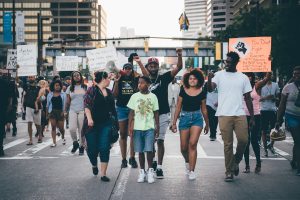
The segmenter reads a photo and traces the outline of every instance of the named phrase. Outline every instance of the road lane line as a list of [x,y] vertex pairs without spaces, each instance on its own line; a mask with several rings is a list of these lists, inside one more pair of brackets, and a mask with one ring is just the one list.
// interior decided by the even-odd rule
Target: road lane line
[[20,144],[26,141],[28,139],[22,138],[15,140],[9,143],[5,144],[3,149],[5,150]]

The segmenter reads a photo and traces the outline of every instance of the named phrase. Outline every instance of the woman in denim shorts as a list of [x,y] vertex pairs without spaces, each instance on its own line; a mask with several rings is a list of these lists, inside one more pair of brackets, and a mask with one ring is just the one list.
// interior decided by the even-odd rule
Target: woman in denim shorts
[[181,147],[181,151],[183,156],[185,160],[186,169],[186,173],[189,177],[190,180],[194,180],[196,178],[196,174],[194,173],[197,157],[197,146],[198,140],[202,131],[203,125],[203,117],[206,125],[204,129],[204,133],[207,134],[209,129],[209,123],[207,111],[206,106],[206,94],[207,92],[202,89],[204,82],[204,77],[201,71],[197,69],[195,69],[190,72],[185,74],[183,80],[183,86],[180,91],[176,108],[174,119],[172,126],[172,130],[175,134],[177,132],[176,123],[180,113],[180,119],[179,126]]

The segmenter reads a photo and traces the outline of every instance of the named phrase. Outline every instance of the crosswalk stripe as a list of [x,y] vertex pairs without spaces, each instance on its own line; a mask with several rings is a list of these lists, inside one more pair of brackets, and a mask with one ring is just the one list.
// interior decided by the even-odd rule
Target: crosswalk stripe
[[275,152],[281,155],[282,156],[289,156],[290,154],[275,147],[274,148]]
[[[16,156],[18,157],[25,156],[26,158],[26,156],[35,154],[45,148],[51,144],[52,144],[53,140],[52,142],[52,138],[50,139],[49,139],[46,141],[42,143],[40,143],[36,145],[35,146],[28,149],[27,149],[21,153]],[[61,138],[57,138],[56,142],[57,141],[58,142]]]
[[202,146],[200,146],[202,145],[198,143],[197,148],[197,152],[199,157],[206,158],[207,156],[207,155]]
[[23,138],[19,138],[21,139],[18,139],[9,143],[5,144],[3,149],[5,150],[20,144],[26,141],[28,139]]

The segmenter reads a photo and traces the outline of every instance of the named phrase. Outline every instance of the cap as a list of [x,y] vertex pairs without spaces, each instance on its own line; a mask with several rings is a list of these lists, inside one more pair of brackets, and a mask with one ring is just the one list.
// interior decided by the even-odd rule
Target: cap
[[159,65],[159,60],[156,58],[152,57],[148,59],[148,63],[146,64],[155,63]]
[[133,66],[131,63],[126,63],[123,65],[123,69],[127,68],[131,68],[132,70]]

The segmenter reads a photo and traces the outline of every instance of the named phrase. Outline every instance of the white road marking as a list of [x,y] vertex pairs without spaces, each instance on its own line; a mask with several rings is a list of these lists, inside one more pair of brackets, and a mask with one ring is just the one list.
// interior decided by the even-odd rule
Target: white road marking
[[124,195],[127,183],[129,178],[130,172],[131,171],[130,168],[124,168],[120,173],[120,177],[118,179],[116,186],[115,186],[110,198],[110,200],[122,200]]
[[5,144],[3,149],[5,150],[20,144],[26,141],[28,139],[23,138],[19,138],[21,139],[18,139],[9,143]]

